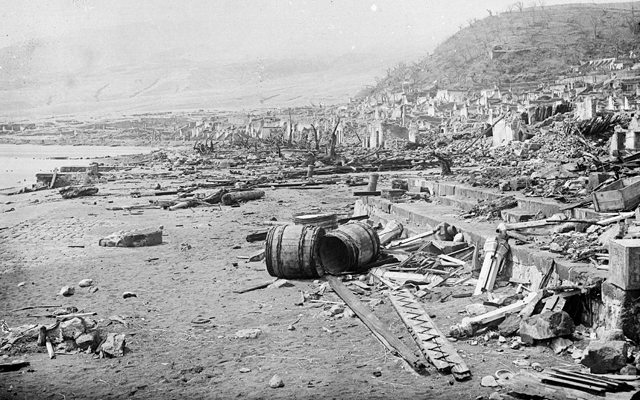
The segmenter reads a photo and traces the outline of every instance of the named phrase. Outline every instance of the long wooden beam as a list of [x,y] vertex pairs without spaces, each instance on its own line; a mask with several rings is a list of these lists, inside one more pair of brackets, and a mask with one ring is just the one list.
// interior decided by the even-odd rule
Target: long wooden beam
[[404,359],[415,369],[422,371],[425,367],[423,361],[419,358],[382,323],[369,308],[362,303],[339,279],[327,274],[326,278],[333,289],[379,340],[391,351]]

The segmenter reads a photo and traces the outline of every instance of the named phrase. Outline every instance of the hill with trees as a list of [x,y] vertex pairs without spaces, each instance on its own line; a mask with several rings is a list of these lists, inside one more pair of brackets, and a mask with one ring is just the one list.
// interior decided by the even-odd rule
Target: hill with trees
[[597,4],[575,4],[547,6],[540,0],[526,7],[522,1],[513,4],[505,11],[488,10],[488,17],[468,21],[466,26],[461,25],[460,30],[437,47],[432,54],[416,62],[408,63],[404,62],[386,71],[386,76],[376,78],[376,85],[363,90],[359,95],[364,96],[384,91],[398,91],[403,89],[422,90],[436,86],[456,89],[552,80],[559,76],[568,74],[585,61],[606,58],[635,59],[640,55],[640,2]]

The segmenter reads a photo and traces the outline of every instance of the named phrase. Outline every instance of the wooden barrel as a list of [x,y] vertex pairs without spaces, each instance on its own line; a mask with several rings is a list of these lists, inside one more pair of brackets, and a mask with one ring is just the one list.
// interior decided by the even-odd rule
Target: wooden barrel
[[287,225],[272,227],[267,234],[265,252],[265,258],[267,270],[270,275],[280,278],[297,279],[311,279],[320,277],[324,275],[324,271],[317,261],[317,256],[319,241],[324,235],[324,229],[308,225]]
[[308,225],[325,228],[325,230],[330,229],[336,229],[338,226],[337,214],[304,214],[302,215],[298,215],[293,217],[295,225]]
[[319,251],[318,252],[319,260],[325,272],[331,274],[338,274],[348,272],[355,272],[360,270],[360,268],[377,260],[380,248],[380,240],[376,232],[368,224],[355,221],[341,226],[337,229],[327,233],[320,241]]

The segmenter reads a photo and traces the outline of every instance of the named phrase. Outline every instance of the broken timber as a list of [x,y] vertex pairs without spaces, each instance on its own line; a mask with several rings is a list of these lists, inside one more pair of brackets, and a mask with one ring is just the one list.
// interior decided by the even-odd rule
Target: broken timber
[[424,364],[409,348],[384,326],[384,324],[337,278],[332,276],[327,275],[326,278],[329,283],[338,296],[342,299],[380,341],[389,349],[403,358],[414,368],[419,371],[423,370]]
[[389,297],[394,307],[411,333],[423,353],[440,372],[451,372],[457,380],[462,380],[471,377],[471,372],[462,359],[449,342],[439,330],[431,319],[428,314],[412,293],[405,289],[395,292],[389,293]]

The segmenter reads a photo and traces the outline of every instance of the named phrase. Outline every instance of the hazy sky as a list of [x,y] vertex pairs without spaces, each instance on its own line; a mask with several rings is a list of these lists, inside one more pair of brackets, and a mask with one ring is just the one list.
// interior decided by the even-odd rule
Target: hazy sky
[[[88,41],[100,41],[100,29],[131,24],[154,24],[158,30],[168,27],[182,32],[175,32],[177,41],[184,40],[186,30],[188,40],[198,44],[226,40],[239,45],[248,56],[252,53],[291,51],[309,54],[357,52],[363,51],[395,49],[399,52],[408,51],[430,51],[439,43],[473,18],[483,18],[489,15],[487,10],[503,12],[514,0],[259,0],[14,0],[0,0],[0,48],[13,44],[24,43],[39,37],[51,37],[59,39],[81,35]],[[580,2],[561,0],[543,0],[546,5]],[[604,3],[608,2],[591,0],[584,3]],[[173,32],[164,32],[163,41]],[[535,3],[531,1],[524,1],[525,6]]]

